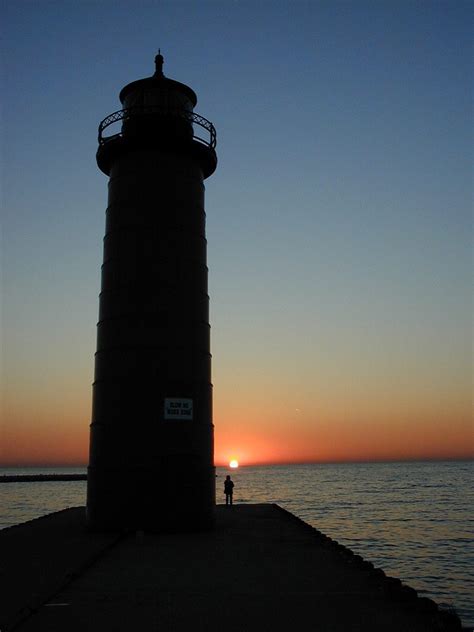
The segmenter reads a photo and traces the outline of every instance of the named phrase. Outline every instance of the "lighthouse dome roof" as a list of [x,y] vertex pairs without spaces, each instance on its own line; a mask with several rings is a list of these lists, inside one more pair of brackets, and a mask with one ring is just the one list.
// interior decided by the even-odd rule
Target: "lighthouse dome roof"
[[175,80],[165,77],[162,70],[163,62],[163,57],[159,52],[155,59],[155,64],[156,68],[155,72],[152,76],[134,81],[124,86],[120,92],[119,97],[123,104],[125,99],[131,92],[148,91],[163,91],[182,92],[191,102],[194,108],[197,102],[197,94],[188,86]]

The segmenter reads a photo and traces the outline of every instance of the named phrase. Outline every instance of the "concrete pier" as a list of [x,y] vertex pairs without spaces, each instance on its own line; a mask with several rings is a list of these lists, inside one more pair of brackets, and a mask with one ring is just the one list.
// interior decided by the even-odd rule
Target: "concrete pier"
[[123,533],[118,535],[89,533],[85,530],[84,508],[69,509],[0,532],[1,587],[0,628],[3,632],[17,630],[28,632],[122,631],[137,630],[230,632],[319,630],[323,632],[362,631],[425,632],[462,630],[458,617],[441,612],[433,601],[419,597],[415,591],[378,569],[276,505],[258,504],[216,507],[216,528],[213,532],[174,534]]

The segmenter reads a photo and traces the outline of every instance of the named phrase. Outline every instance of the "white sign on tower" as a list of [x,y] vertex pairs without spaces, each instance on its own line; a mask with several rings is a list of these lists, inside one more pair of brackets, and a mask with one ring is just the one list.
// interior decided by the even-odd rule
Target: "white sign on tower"
[[165,398],[164,403],[164,420],[193,420],[193,400],[185,398]]

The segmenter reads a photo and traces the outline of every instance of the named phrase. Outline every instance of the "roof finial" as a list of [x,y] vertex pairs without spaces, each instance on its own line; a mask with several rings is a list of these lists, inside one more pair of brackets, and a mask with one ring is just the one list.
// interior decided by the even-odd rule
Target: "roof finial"
[[161,56],[161,51],[159,48],[158,53],[155,57],[155,76],[160,77],[164,76],[163,73],[163,65],[164,59],[162,55]]

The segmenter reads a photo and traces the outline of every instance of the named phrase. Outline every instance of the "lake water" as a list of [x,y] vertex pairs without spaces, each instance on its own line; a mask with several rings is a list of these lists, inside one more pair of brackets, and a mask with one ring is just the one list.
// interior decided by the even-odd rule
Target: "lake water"
[[[474,626],[474,545],[473,541],[474,507],[473,477],[474,466],[472,462],[440,462],[306,465],[243,467],[230,472],[235,483],[234,502],[275,502],[383,569],[389,575],[398,577],[424,595],[431,597],[441,606],[454,607],[466,626]],[[13,483],[0,485],[0,528],[4,528],[65,507],[85,504],[86,482],[48,482],[44,483]],[[86,471],[79,468],[0,469],[0,474],[27,473],[80,473]],[[223,502],[223,481],[229,469],[217,468],[217,501]]]

